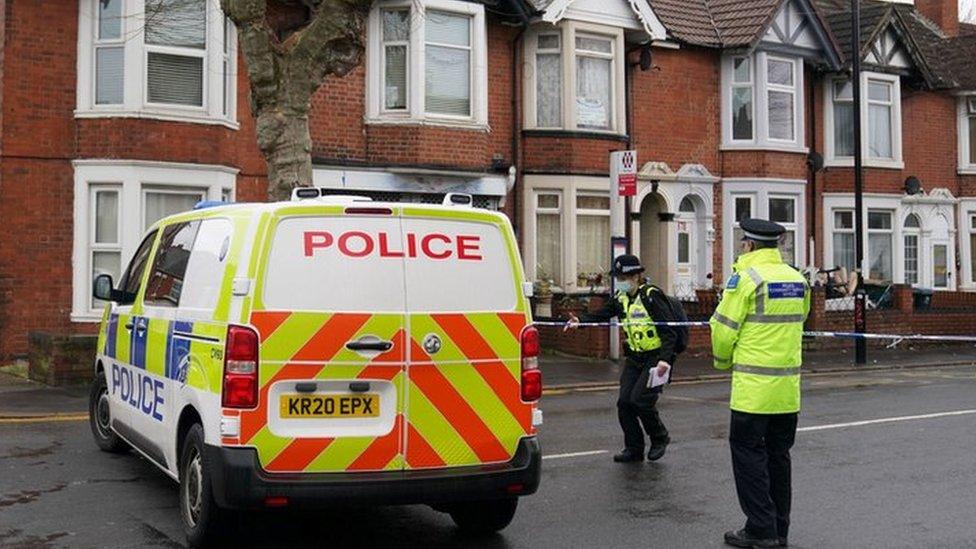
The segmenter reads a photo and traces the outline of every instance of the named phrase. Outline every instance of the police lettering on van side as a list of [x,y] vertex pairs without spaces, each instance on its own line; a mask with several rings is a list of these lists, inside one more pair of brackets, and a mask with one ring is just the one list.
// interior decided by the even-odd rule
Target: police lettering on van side
[[126,403],[135,409],[161,422],[163,418],[162,414],[164,402],[163,390],[164,386],[163,382],[138,371],[134,372],[128,368],[114,363],[111,369],[112,376],[111,388],[113,396],[118,395],[119,400]]
[[472,261],[483,261],[480,236],[460,235],[452,236],[436,233],[421,235],[410,233],[405,234],[405,246],[401,249],[391,246],[389,234],[383,231],[373,235],[363,231],[347,231],[335,236],[329,231],[305,231],[304,236],[304,257],[313,257],[317,249],[327,250],[334,246],[342,255],[353,258],[364,258],[375,254],[382,258],[426,258],[436,260],[454,259]]

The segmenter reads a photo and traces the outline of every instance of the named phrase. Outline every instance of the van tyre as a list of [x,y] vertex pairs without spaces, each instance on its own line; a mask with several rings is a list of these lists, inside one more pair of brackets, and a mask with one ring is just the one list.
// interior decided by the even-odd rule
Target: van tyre
[[477,502],[458,503],[451,506],[448,511],[454,522],[462,532],[473,535],[489,535],[501,531],[511,523],[517,510],[518,498],[507,498],[503,499]]
[[89,423],[96,445],[103,451],[113,453],[122,453],[127,451],[129,447],[127,443],[118,436],[111,427],[111,416],[108,390],[104,372],[98,371],[92,382],[89,400]]
[[204,429],[198,424],[194,424],[189,429],[183,441],[180,460],[179,505],[181,517],[188,544],[192,547],[206,547],[214,545],[222,536],[225,530],[227,511],[220,509],[213,498],[210,468],[204,454]]

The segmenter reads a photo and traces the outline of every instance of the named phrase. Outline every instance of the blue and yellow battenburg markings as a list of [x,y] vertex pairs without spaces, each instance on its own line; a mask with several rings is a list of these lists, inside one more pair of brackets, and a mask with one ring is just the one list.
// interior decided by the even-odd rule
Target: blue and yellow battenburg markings
[[174,332],[193,334],[193,323],[185,321],[175,321],[170,323],[169,329],[167,333],[167,345],[168,353],[165,373],[165,377],[169,379],[182,381],[185,377],[184,367],[191,348],[191,340],[181,337],[174,337]]

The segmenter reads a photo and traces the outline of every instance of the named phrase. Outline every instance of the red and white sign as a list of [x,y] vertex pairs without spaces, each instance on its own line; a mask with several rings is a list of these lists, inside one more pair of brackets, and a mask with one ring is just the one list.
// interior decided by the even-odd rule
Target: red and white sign
[[636,151],[632,150],[612,152],[610,158],[612,183],[616,189],[615,196],[626,197],[637,196],[637,156]]

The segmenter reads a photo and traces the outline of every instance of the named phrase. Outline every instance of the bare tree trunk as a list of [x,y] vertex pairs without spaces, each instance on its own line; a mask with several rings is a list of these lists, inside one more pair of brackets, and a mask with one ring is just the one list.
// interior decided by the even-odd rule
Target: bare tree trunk
[[257,143],[268,164],[268,183],[269,199],[286,200],[294,187],[312,185],[311,142],[308,117],[311,97],[328,74],[343,76],[362,62],[364,26],[372,0],[300,0],[309,11],[309,23],[282,40],[267,21],[267,0],[220,0],[224,11],[237,27],[251,85],[251,109],[257,121]]

